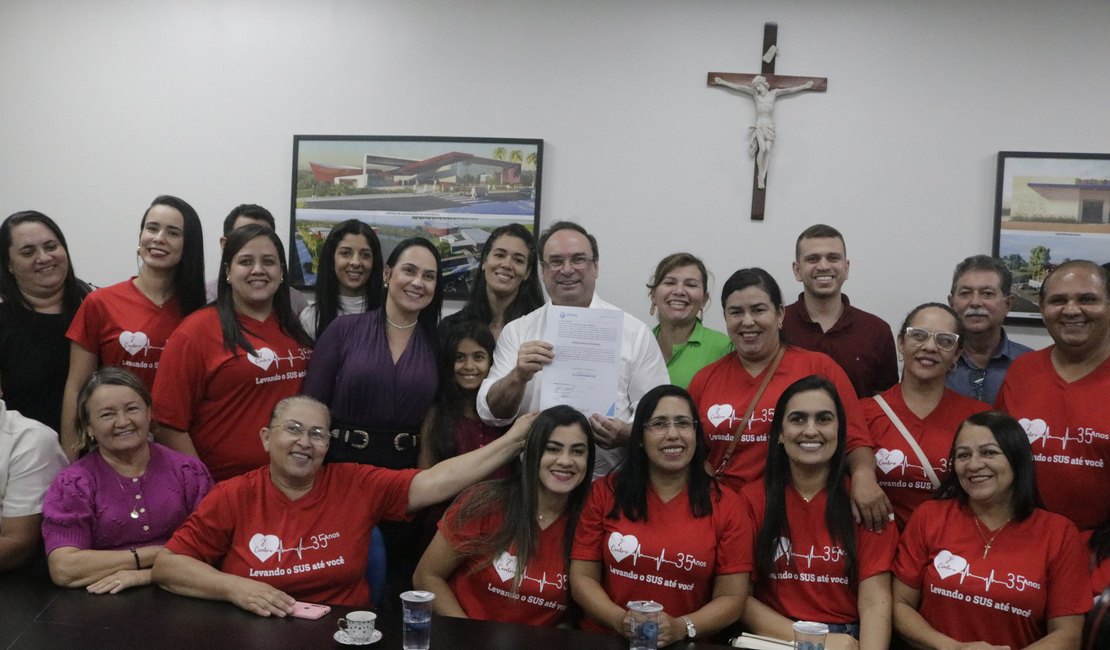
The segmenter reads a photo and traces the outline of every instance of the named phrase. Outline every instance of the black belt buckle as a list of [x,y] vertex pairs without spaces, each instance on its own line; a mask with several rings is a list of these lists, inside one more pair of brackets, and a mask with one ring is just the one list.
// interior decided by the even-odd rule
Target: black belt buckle
[[[418,446],[419,440],[419,435],[406,432],[401,432],[394,436],[393,441],[394,449],[398,452],[402,452],[414,449]],[[408,444],[405,444],[406,440]]]

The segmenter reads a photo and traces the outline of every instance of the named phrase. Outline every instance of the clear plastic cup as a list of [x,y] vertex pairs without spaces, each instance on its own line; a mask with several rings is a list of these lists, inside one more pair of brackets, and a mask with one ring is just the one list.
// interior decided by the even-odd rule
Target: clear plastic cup
[[798,621],[793,624],[794,638],[794,646],[795,650],[824,650],[828,633],[828,625],[824,623],[811,622],[807,621]]
[[647,599],[647,601],[629,601],[627,606],[631,613],[631,629],[630,650],[656,650],[658,642],[659,628],[659,619],[664,607],[658,603]]
[[402,646],[404,650],[429,650],[430,642],[434,594],[428,591],[405,591],[401,594],[403,613],[403,631]]

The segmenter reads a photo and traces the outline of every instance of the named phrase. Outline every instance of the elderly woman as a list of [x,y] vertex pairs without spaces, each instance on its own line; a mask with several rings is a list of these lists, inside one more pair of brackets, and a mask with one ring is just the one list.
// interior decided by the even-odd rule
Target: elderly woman
[[308,396],[293,396],[278,403],[260,436],[271,462],[266,466],[219,484],[167,544],[154,569],[154,581],[171,592],[194,597],[228,601],[259,616],[287,616],[296,600],[365,607],[370,601],[370,591],[365,579],[371,530],[381,519],[402,520],[425,506],[442,501],[485,476],[519,452],[532,417],[521,417],[507,434],[482,449],[445,461],[427,470],[394,470],[353,463],[322,464],[331,440],[328,407]]
[[358,314],[375,309],[380,305],[384,264],[379,240],[372,227],[357,219],[350,219],[335,226],[329,233],[319,254],[315,289],[316,301],[301,311],[299,319],[306,332],[314,339],[318,338],[339,315]]
[[638,404],[632,427],[628,455],[614,474],[595,483],[579,522],[571,555],[570,580],[573,597],[588,616],[582,627],[595,631],[611,631],[630,637],[630,613],[624,605],[631,600],[651,599],[663,605],[658,638],[660,648],[678,640],[710,637],[738,619],[744,606],[752,563],[751,549],[752,525],[740,496],[722,487],[703,470],[708,451],[692,400],[683,388],[664,384],[647,392]]
[[299,392],[311,353],[311,342],[291,308],[284,249],[278,236],[268,227],[251,224],[233,230],[228,236],[222,252],[217,302],[193,313],[176,330],[167,343],[152,392],[157,422],[155,433],[159,441],[181,452],[199,456],[217,481],[236,476],[264,465],[267,457],[255,434],[267,421],[268,405]]
[[725,485],[738,490],[745,485],[762,480],[770,427],[778,398],[789,385],[801,378],[816,374],[829,378],[836,387],[844,405],[847,428],[846,450],[851,471],[853,503],[871,530],[881,530],[892,515],[889,502],[876,483],[874,457],[858,400],[849,378],[833,359],[822,353],[797,348],[786,342],[782,327],[785,312],[780,288],[772,276],[760,267],[737,270],[725,283],[721,295],[726,329],[736,351],[697,372],[689,388],[705,427],[710,449],[710,468]]
[[479,266],[475,274],[473,286],[466,304],[460,311],[444,319],[442,325],[450,326],[466,320],[475,320],[487,326],[496,341],[505,324],[530,312],[544,304],[543,295],[537,271],[537,256],[534,236],[524,226],[514,223],[496,228],[487,239],[481,250]]
[[47,493],[44,504],[43,534],[51,577],[57,586],[84,587],[91,593],[117,593],[129,587],[150,584],[150,567],[175,529],[185,520],[212,486],[212,478],[199,460],[150,442],[151,398],[144,384],[131,372],[108,366],[92,373],[77,396],[76,429],[82,433],[86,455],[59,473]]
[[75,277],[64,235],[54,221],[40,212],[24,211],[12,214],[0,226],[0,390],[7,407],[59,431],[63,398],[71,353],[65,333],[90,287]]
[[898,352],[904,360],[901,382],[880,394],[861,401],[876,456],[876,475],[879,485],[891,500],[899,529],[903,529],[915,508],[932,497],[942,477],[948,475],[947,456],[954,432],[967,417],[990,408],[986,403],[960,395],[945,386],[946,375],[960,355],[963,328],[957,315],[949,306],[939,303],[926,303],[915,307],[907,316],[897,334]]
[[71,341],[69,371],[62,408],[61,438],[63,449],[73,459],[82,437],[73,427],[77,394],[90,375],[100,366],[118,366],[126,368],[140,378],[148,389],[152,389],[162,352],[170,336],[184,318],[205,305],[203,236],[201,222],[195,210],[180,198],[164,195],[155,198],[144,214],[140,224],[137,253],[141,265],[135,277],[92,292],[82,304],[66,334]]
[[747,485],[742,491],[758,528],[755,551],[757,568],[753,595],[748,600],[742,617],[746,627],[758,634],[785,639],[792,638],[792,624],[799,619],[828,623],[831,632],[826,647],[832,650],[884,650],[889,647],[891,632],[890,568],[897,543],[897,530],[892,522],[878,535],[852,521],[845,472],[846,425],[843,406],[836,387],[824,377],[810,376],[791,384],[778,399],[772,424],[764,481]]
[[652,314],[657,315],[659,322],[653,331],[661,350],[672,383],[686,389],[697,372],[732,351],[732,343],[725,334],[703,326],[700,316],[709,301],[708,288],[708,273],[704,264],[700,259],[688,253],[674,253],[663,258],[657,266],[648,287]]
[[570,406],[559,405],[540,412],[527,433],[520,472],[511,478],[479,484],[459,497],[439,524],[439,530],[416,569],[414,586],[436,593],[435,610],[442,615],[520,623],[540,626],[558,624],[567,612],[568,587],[566,578],[569,552],[583,503],[589,493],[595,450],[588,419]]
[[896,632],[915,647],[942,648],[998,647],[1079,648],[1084,613],[1091,607],[1087,568],[1088,557],[1072,521],[1040,508],[1031,448],[1024,428],[1008,414],[990,411],[970,416],[958,429],[947,459],[950,470],[938,493],[940,500],[926,502],[915,510],[901,538],[894,567],[894,623]]

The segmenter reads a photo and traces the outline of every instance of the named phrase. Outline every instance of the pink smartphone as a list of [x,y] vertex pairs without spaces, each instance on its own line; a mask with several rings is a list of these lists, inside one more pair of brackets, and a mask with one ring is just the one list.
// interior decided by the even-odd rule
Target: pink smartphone
[[315,620],[319,619],[329,613],[331,609],[330,606],[297,601],[293,604],[293,609],[291,616],[304,619]]

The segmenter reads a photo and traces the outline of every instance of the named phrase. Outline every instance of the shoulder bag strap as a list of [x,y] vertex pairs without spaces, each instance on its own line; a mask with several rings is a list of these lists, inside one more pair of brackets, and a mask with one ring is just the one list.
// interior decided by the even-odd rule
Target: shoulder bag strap
[[758,402],[764,393],[785,353],[785,346],[781,346],[778,352],[768,368],[765,378],[757,390],[741,421],[741,427],[737,430],[724,455],[718,467],[714,470],[710,462],[706,461],[706,472],[712,476],[719,477],[729,462],[751,417]]
[[922,464],[923,469],[932,483],[934,488],[939,488],[940,482],[936,473],[920,446],[907,429],[882,396],[877,394],[873,398],[905,439]]

